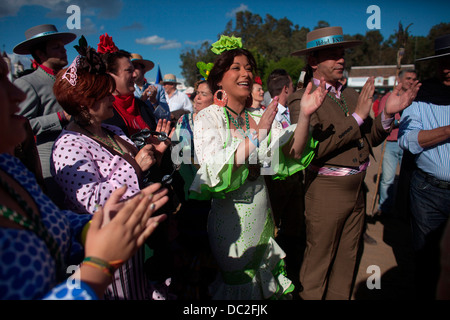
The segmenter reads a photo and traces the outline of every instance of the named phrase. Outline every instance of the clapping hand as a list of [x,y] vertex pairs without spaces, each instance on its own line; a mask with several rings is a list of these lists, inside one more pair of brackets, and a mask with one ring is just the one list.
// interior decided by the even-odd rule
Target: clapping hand
[[308,117],[316,111],[322,104],[324,100],[327,93],[325,86],[325,82],[322,77],[320,84],[313,93],[311,93],[312,87],[311,81],[307,86],[301,100],[300,105],[300,116],[304,115],[302,116]]
[[264,112],[257,126],[258,140],[262,142],[269,133],[271,129],[272,124],[275,118],[278,111],[278,97],[276,96],[269,105]]
[[[108,224],[114,217],[123,207],[128,200],[123,201],[122,198],[126,192],[127,186],[125,185],[120,188],[115,190],[108,199],[105,203],[103,207],[103,212],[102,227]],[[169,191],[166,189],[161,187],[161,183],[155,183],[141,190],[140,194],[147,196],[154,195],[152,200],[155,204],[155,211],[159,209],[167,200],[165,197]]]
[[[168,217],[164,214],[154,217],[151,216],[163,205],[168,201],[167,193],[167,189],[160,189],[162,184],[156,183],[142,190],[140,194],[124,202],[117,202],[126,190],[126,186],[115,191],[105,205],[105,208],[100,207],[94,214],[86,239],[85,251],[85,255],[97,257],[106,261],[122,260],[124,261],[128,260],[153,232],[160,222],[164,221]],[[112,204],[114,209],[120,208],[113,218],[110,217],[112,211],[107,207]],[[107,224],[103,222],[106,219],[110,221]]]
[[407,91],[402,92],[402,84],[400,83],[395,87],[392,93],[388,98],[386,102],[386,105],[384,110],[386,118],[391,118],[397,113],[403,110],[408,107],[412,103],[416,96],[421,85],[417,79],[410,87]]
[[360,118],[364,120],[369,116],[371,108],[373,104],[373,97],[375,89],[374,81],[374,77],[370,77],[366,82],[361,91],[359,95],[355,112]]

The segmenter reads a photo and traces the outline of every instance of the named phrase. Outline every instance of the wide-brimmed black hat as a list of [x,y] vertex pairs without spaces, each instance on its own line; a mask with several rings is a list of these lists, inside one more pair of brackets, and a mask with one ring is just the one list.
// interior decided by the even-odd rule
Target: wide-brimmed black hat
[[350,48],[361,44],[363,41],[355,40],[344,40],[343,32],[341,27],[326,27],[324,28],[320,28],[312,31],[307,34],[307,40],[306,49],[304,49],[291,53],[292,56],[306,55],[314,51],[337,47]]
[[438,58],[450,55],[450,34],[446,34],[448,35],[441,36],[435,39],[435,55],[418,59],[416,59],[416,61],[420,61]]
[[46,24],[33,27],[25,31],[26,40],[20,43],[14,47],[13,52],[22,55],[31,54],[30,49],[37,45],[38,43],[51,40],[58,39],[62,40],[66,44],[70,43],[77,37],[76,34],[68,32],[59,32],[55,26],[51,24]]

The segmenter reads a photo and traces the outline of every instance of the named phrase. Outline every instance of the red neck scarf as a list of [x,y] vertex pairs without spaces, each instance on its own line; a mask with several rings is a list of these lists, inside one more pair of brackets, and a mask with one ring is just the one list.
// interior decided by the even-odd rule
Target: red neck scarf
[[139,110],[137,105],[135,103],[135,97],[132,93],[131,95],[119,95],[115,96],[115,101],[113,104],[115,108],[124,120],[129,132],[130,136],[136,133],[145,128],[149,128],[149,127],[142,117]]

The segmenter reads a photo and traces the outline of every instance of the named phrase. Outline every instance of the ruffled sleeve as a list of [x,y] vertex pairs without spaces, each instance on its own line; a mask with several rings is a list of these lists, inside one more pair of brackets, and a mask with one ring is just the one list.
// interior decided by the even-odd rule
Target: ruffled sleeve
[[[245,183],[249,173],[248,165],[243,165],[233,172],[235,152],[242,140],[230,136],[228,119],[223,108],[213,105],[201,111],[196,118],[194,131],[195,151],[200,167],[190,189],[190,198],[201,200],[213,198],[224,198],[226,193],[236,190]],[[310,138],[300,161],[284,156],[282,149],[290,140],[294,132],[296,125],[283,129],[280,123],[274,121],[269,135],[260,143],[260,147],[249,158],[249,163],[254,163],[257,151],[258,162],[263,163],[262,174],[273,175],[275,179],[284,179],[288,176],[306,168],[314,156],[314,149],[318,143]],[[253,119],[259,124],[261,114],[252,114]]]
[[245,174],[245,166],[242,166],[233,172],[234,162],[234,155],[238,146],[243,141],[239,139],[232,139],[228,132],[229,124],[223,108],[213,105],[198,113],[195,121],[194,130],[194,145],[196,157],[199,163],[200,167],[190,188],[190,198],[201,200],[213,198],[224,198],[226,193],[237,189],[244,183],[248,173]]
[[297,125],[294,124],[284,129],[280,126],[274,125],[271,130],[268,143],[261,144],[261,147],[259,151],[261,159],[264,159],[264,166],[263,170],[267,170],[267,174],[272,175],[272,180],[283,180],[299,171],[303,170],[310,164],[314,157],[318,141],[313,139],[311,133],[310,134],[307,143],[300,159],[295,159],[284,155],[282,148],[291,140]]

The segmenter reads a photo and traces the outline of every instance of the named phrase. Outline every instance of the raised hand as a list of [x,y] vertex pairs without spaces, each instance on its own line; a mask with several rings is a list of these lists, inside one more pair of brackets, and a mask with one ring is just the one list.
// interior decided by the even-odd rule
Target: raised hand
[[394,114],[399,112],[403,110],[408,107],[412,103],[416,96],[421,85],[417,79],[410,87],[409,89],[402,93],[402,84],[400,83],[395,87],[393,91],[387,99],[386,104],[384,111],[387,118],[391,118]]
[[366,82],[362,89],[358,98],[357,105],[355,111],[356,114],[364,120],[369,116],[371,108],[373,104],[373,97],[375,88],[374,81],[374,77],[370,77]]
[[274,97],[272,101],[266,109],[261,118],[257,126],[258,139],[260,141],[264,140],[271,130],[272,124],[278,111],[278,96]]
[[302,97],[300,104],[300,116],[302,115],[308,117],[318,109],[322,104],[324,100],[327,93],[325,86],[325,82],[323,77],[319,86],[312,94],[311,92],[312,88],[312,84],[313,83],[309,82]]
[[170,145],[171,143],[171,139],[174,133],[175,129],[175,128],[171,126],[171,122],[165,119],[160,119],[157,124],[156,131],[165,133],[169,138],[164,141],[160,141],[157,137],[151,136],[148,141],[155,147],[155,152],[156,150],[157,155],[162,155],[167,149]]

